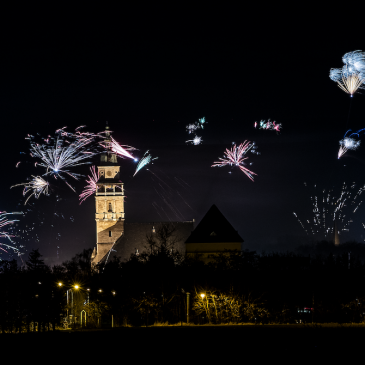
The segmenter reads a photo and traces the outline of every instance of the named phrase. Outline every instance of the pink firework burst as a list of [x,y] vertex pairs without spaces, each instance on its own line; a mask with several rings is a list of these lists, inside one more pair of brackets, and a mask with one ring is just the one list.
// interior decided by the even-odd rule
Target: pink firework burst
[[237,147],[235,143],[229,151],[228,147],[224,153],[225,158],[219,158],[220,161],[216,161],[212,166],[213,167],[234,166],[238,166],[242,172],[246,174],[253,182],[254,180],[253,175],[258,175],[242,165],[244,165],[244,160],[248,159],[248,157],[243,157],[249,150],[255,147],[255,143],[251,143],[250,141],[245,141]]
[[92,166],[91,168],[90,166],[91,176],[89,175],[86,180],[87,184],[83,191],[79,196],[80,204],[84,201],[90,196],[94,194],[96,192],[97,186],[96,184],[99,179],[99,173],[95,171],[95,166]]

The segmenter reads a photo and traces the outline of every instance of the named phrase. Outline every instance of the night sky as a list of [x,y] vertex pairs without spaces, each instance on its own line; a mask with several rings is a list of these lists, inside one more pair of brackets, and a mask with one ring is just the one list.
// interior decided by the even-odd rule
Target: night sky
[[[80,206],[76,195],[61,181],[50,180],[52,192],[50,197],[43,196],[24,207],[21,187],[10,189],[11,185],[24,182],[33,174],[40,174],[43,170],[26,163],[15,166],[29,151],[29,141],[23,139],[29,134],[53,135],[56,129],[66,126],[70,132],[80,125],[87,125],[86,131],[101,132],[108,121],[114,137],[119,143],[137,148],[136,156],[141,158],[146,150],[158,158],[148,171],[143,169],[133,178],[136,162],[121,159],[121,174],[127,196],[125,206],[126,219],[131,222],[193,220],[198,223],[212,204],[216,205],[238,231],[244,240],[244,247],[253,250],[290,249],[309,240],[293,214],[295,210],[303,220],[311,217],[310,195],[316,190],[333,187],[339,192],[342,182],[364,184],[365,145],[337,160],[338,143],[348,128],[356,129],[365,128],[363,113],[364,92],[355,95],[349,116],[350,98],[328,78],[330,67],[342,67],[342,55],[346,52],[365,49],[363,37],[348,34],[327,16],[318,12],[299,13],[292,8],[292,16],[274,16],[268,8],[265,14],[252,11],[184,9],[167,17],[168,10],[156,8],[137,13],[125,11],[120,19],[74,19],[67,22],[51,19],[40,24],[16,23],[3,34],[0,93],[2,173],[0,211],[28,211],[18,224],[34,228],[24,244],[24,252],[37,247],[45,257],[57,257],[57,245],[60,260],[68,259],[83,249],[95,246],[94,198],[90,198]],[[238,169],[210,167],[233,142],[240,143],[245,140],[256,141],[260,155],[247,154],[256,175],[254,183]],[[364,241],[365,203],[356,213],[350,231],[342,240]],[[195,146],[184,143],[190,137],[184,127],[204,116],[207,122],[206,128],[199,133],[203,139],[203,145]],[[253,122],[270,119],[283,124],[282,134],[254,129]],[[161,198],[161,184],[178,214],[174,214]],[[80,192],[85,184],[82,179],[73,184]],[[74,170],[87,175],[88,165]],[[40,241],[33,239],[36,231]]]

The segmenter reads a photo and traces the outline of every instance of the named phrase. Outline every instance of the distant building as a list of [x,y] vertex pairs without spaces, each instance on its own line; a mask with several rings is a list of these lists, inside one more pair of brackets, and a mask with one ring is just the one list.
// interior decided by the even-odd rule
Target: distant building
[[236,250],[241,251],[241,246],[244,241],[233,227],[214,204],[208,211],[201,221],[187,239],[185,243],[186,245],[186,254],[189,256],[196,256],[205,261],[209,261],[208,256],[221,253],[227,250]]

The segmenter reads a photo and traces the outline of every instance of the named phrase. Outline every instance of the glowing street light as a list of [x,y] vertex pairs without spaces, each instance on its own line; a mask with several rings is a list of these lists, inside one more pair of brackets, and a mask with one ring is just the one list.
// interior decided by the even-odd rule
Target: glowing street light
[[200,295],[203,300],[205,296],[205,295],[206,294],[202,293]]
[[60,287],[63,285],[62,282],[59,282],[58,285]]

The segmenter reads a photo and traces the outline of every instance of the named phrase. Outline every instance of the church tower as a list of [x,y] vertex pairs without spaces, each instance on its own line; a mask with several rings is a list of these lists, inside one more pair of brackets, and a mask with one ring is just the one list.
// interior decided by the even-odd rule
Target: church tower
[[124,189],[123,184],[120,180],[120,167],[118,163],[116,154],[111,151],[111,141],[109,128],[107,124],[104,143],[106,150],[101,156],[97,167],[99,175],[95,198],[95,205],[96,209],[95,214],[97,242],[97,246],[92,255],[92,263],[96,264],[111,250],[114,245],[123,234],[125,217],[124,208]]

